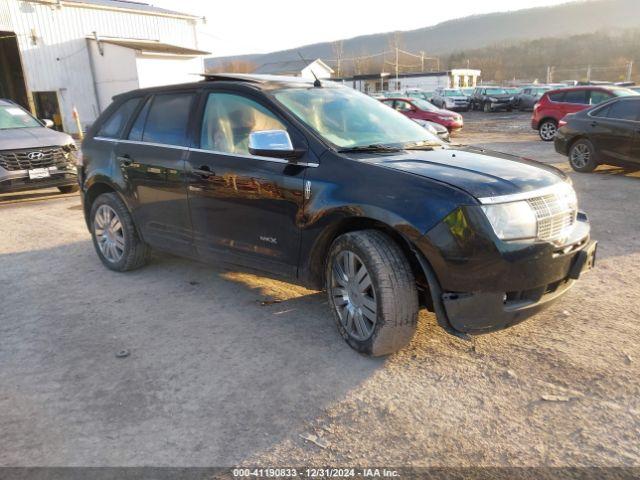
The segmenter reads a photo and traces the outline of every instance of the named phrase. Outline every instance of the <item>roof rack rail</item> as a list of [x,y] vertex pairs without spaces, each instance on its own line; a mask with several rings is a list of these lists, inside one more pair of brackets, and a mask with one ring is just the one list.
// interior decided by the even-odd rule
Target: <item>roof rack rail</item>
[[241,81],[253,83],[260,83],[261,80],[253,76],[245,74],[241,74],[211,73],[203,73],[198,75],[203,76],[203,81]]

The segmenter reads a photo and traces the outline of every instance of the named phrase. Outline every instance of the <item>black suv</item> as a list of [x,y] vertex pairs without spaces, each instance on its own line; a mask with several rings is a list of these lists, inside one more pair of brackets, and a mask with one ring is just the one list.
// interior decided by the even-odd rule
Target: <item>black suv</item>
[[486,113],[501,110],[512,111],[515,97],[502,87],[483,86],[481,87],[476,87],[471,97],[471,108],[474,110],[482,110]]
[[39,120],[14,102],[0,99],[0,193],[57,187],[63,194],[78,191],[75,154],[76,147],[73,139],[67,134],[55,131],[46,127],[52,125],[49,120]]
[[99,258],[110,270],[127,271],[144,265],[151,248],[214,262],[221,260],[283,276],[318,290],[327,288],[329,303],[341,335],[355,350],[372,355],[388,354],[406,345],[414,334],[420,304],[436,312],[439,323],[451,333],[487,333],[521,321],[560,297],[593,262],[596,249],[585,214],[578,212],[575,193],[567,176],[553,167],[502,154],[491,154],[479,149],[448,146],[413,121],[364,94],[330,82],[308,82],[299,78],[247,75],[217,75],[198,83],[134,91],[117,97],[91,129],[82,145],[84,163],[79,172],[85,216]]

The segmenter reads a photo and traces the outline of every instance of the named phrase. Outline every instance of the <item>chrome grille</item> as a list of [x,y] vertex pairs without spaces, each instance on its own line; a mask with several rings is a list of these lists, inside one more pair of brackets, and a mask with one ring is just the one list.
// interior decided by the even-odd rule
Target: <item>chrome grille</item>
[[64,167],[70,162],[71,156],[61,147],[47,147],[39,149],[18,150],[10,151],[0,151],[0,167],[10,171],[23,170],[27,170],[36,168],[59,167]]
[[537,239],[545,241],[554,242],[559,241],[569,234],[576,221],[577,213],[577,207],[574,202],[569,201],[555,193],[549,194],[529,199],[527,201],[535,213],[537,220]]

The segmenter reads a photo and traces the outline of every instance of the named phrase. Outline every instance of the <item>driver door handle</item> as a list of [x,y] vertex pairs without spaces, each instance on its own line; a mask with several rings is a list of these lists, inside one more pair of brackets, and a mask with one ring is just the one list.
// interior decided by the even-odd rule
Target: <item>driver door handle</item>
[[197,169],[192,169],[192,173],[195,175],[200,177],[204,179],[209,178],[215,176],[215,172],[212,171],[209,166],[204,165]]

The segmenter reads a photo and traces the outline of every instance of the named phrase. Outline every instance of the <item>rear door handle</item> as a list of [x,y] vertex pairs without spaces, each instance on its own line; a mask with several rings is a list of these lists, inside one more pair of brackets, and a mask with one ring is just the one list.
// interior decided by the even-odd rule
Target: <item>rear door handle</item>
[[117,156],[117,160],[125,166],[130,166],[133,162],[132,158],[127,154],[121,156]]
[[598,126],[598,122],[594,121],[592,121],[590,125],[593,127],[597,127]]
[[202,178],[209,178],[215,176],[215,172],[212,171],[209,166],[204,165],[197,169],[192,169],[193,174]]

